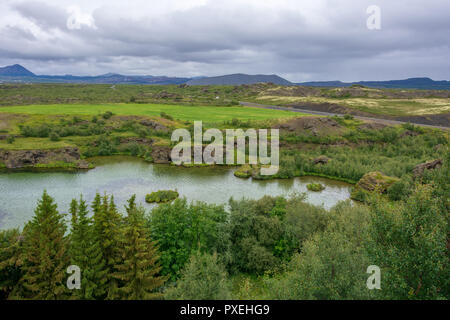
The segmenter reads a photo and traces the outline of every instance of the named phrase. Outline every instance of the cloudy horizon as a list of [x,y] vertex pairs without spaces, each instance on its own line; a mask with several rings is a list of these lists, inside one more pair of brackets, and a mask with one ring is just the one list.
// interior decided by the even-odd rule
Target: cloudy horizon
[[[428,0],[426,4],[418,0],[364,0],[356,1],[332,0],[299,1],[289,0],[226,0],[178,0],[154,1],[134,0],[132,4],[121,1],[105,0],[3,0],[0,4],[0,66],[20,64],[36,74],[50,74],[97,75],[111,72],[130,75],[160,75],[184,77],[211,76],[235,73],[262,74],[276,74],[293,82],[338,80],[351,81],[403,79],[414,77],[429,77],[435,80],[450,80],[450,23],[448,17],[450,1],[440,0]],[[366,23],[369,15],[365,10],[371,5],[377,5],[381,10],[381,30],[368,30]]]

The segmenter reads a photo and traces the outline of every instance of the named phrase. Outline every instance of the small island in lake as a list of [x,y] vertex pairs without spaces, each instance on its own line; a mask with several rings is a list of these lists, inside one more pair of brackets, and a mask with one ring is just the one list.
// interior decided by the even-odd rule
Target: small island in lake
[[318,192],[324,190],[325,188],[322,184],[318,183],[311,183],[307,185],[307,189],[311,191]]
[[147,194],[144,200],[148,203],[165,203],[170,202],[174,200],[179,197],[179,193],[177,191],[171,190],[160,190],[158,191],[150,193],[152,194]]

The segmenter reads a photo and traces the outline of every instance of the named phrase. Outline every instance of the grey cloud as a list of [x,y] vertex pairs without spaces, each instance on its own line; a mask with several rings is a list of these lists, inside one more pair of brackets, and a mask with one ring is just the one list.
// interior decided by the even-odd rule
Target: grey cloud
[[[0,61],[10,61],[15,57],[38,69],[62,70],[58,73],[79,73],[86,74],[112,72],[187,76],[198,75],[214,75],[235,72],[260,73],[275,73],[286,76],[292,81],[313,80],[371,80],[399,78],[413,76],[428,76],[438,79],[449,78],[450,63],[447,59],[450,55],[450,24],[447,16],[450,11],[450,1],[428,0],[426,6],[419,0],[377,1],[382,10],[382,31],[369,31],[366,27],[366,8],[373,2],[365,0],[353,2],[338,0],[322,0],[328,4],[320,13],[324,23],[309,20],[310,12],[299,3],[297,10],[281,5],[274,10],[268,10],[261,6],[247,4],[243,0],[237,5],[228,5],[224,2],[210,1],[205,5],[181,11],[174,10],[158,16],[137,17],[108,6],[100,6],[92,13],[97,29],[85,28],[78,30],[67,30],[66,23],[68,15],[66,9],[45,3],[30,1],[13,4],[11,9],[40,27],[48,36],[36,35],[20,25],[7,26],[0,30],[2,46],[0,50]],[[142,8],[143,12],[153,10],[150,5]]]
[[41,27],[45,29],[54,28],[58,28],[60,29],[65,28],[68,16],[68,13],[64,10],[58,7],[47,4],[43,2],[26,1],[22,2],[17,2],[11,7],[18,12],[24,17],[29,19]]

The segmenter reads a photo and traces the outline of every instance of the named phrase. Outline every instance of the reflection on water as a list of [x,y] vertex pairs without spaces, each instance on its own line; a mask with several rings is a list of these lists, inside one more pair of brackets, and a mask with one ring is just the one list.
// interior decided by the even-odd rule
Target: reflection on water
[[[197,200],[212,203],[227,203],[230,198],[239,199],[244,198],[258,199],[265,195],[288,195],[294,192],[306,192],[308,202],[330,208],[338,202],[349,198],[350,185],[341,182],[315,177],[304,177],[292,179],[263,181],[248,179],[244,180],[234,177],[232,169],[221,167],[184,168],[167,165],[153,165],[136,158],[126,157],[113,157],[94,160],[98,166],[90,171],[69,173],[65,172],[30,172],[0,173],[0,229],[16,227],[21,227],[32,217],[35,206],[44,189],[57,201],[59,208],[62,212],[67,212],[71,199],[82,194],[87,201],[91,202],[96,192],[114,194],[115,200],[119,208],[123,208],[127,200],[131,195],[136,194],[138,200],[142,202],[145,208],[150,208],[154,205],[144,203],[145,194],[162,189],[177,189],[181,197],[185,197],[190,201]],[[327,187],[324,191],[316,193],[307,190],[306,185],[312,182],[319,182]]]

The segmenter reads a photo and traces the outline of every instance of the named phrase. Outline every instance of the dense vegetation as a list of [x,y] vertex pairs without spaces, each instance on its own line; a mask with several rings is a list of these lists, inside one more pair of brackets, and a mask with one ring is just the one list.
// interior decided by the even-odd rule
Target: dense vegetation
[[[230,200],[229,207],[188,202],[184,199],[161,205],[147,213],[131,198],[125,208],[126,217],[115,206],[113,197],[97,195],[91,206],[92,217],[83,198],[72,201],[70,212],[71,226],[68,232],[65,219],[50,196],[45,191],[36,208],[34,218],[21,230],[5,230],[0,233],[0,291],[2,299],[193,299],[262,298],[285,299],[448,299],[450,294],[447,244],[449,215],[448,158],[442,168],[429,172],[409,186],[408,195],[394,202],[374,193],[366,205],[353,205],[349,202],[341,202],[329,211],[304,203],[304,195],[295,195],[289,198],[267,196],[259,200]],[[382,274],[382,290],[368,290],[366,286],[367,275],[366,270],[369,265],[380,266]],[[81,290],[68,290],[65,283],[67,277],[66,268],[72,264],[78,265],[82,273]]]
[[172,201],[179,197],[179,193],[177,191],[173,190],[160,190],[146,195],[145,200],[148,203],[164,203]]
[[[301,175],[315,175],[336,178],[346,181],[356,183],[366,172],[380,171],[389,176],[407,179],[416,165],[432,159],[444,158],[448,152],[448,133],[440,130],[424,129],[414,126],[406,125],[402,127],[387,127],[380,130],[352,129],[341,135],[314,136],[307,133],[294,135],[288,134],[281,137],[282,141],[289,143],[292,147],[282,149],[282,154],[280,155],[281,167],[278,177],[286,178]],[[323,164],[317,164],[313,160],[325,156],[329,161]]]
[[308,190],[318,192],[324,190],[325,188],[322,184],[318,183],[311,183],[307,185],[307,188]]

